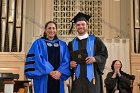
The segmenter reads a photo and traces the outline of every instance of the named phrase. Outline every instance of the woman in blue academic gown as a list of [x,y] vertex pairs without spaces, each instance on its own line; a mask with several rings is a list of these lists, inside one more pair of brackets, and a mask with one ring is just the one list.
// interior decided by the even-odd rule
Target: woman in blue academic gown
[[70,57],[69,53],[68,48],[65,42],[57,38],[57,26],[55,22],[51,21],[50,21],[46,23],[45,27],[44,36],[40,38],[35,41],[34,42],[28,53],[26,58],[25,69],[25,75],[28,79],[29,78],[33,79],[35,93],[64,93],[64,80],[66,80],[70,75],[70,71],[69,67]]

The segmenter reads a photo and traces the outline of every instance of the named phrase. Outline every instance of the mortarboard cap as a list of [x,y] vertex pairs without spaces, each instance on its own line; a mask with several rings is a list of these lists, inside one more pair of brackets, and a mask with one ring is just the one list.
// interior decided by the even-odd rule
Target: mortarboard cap
[[73,27],[73,23],[75,23],[79,21],[87,21],[85,22],[90,21],[88,20],[92,17],[89,15],[85,14],[81,12],[80,12],[71,20],[72,24],[72,25],[70,29],[69,33],[71,33]]
[[83,50],[79,50],[73,51],[69,54],[71,54],[71,60],[77,62],[77,64],[84,64],[85,62],[85,60],[88,56],[86,49],[81,49]]

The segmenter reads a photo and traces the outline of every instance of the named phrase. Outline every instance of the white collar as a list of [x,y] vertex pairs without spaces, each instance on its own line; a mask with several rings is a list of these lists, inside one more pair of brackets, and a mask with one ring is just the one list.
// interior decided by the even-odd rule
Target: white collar
[[88,36],[88,33],[85,33],[85,34],[81,36],[76,36],[79,37],[77,38],[81,40],[87,38],[88,38],[89,34]]

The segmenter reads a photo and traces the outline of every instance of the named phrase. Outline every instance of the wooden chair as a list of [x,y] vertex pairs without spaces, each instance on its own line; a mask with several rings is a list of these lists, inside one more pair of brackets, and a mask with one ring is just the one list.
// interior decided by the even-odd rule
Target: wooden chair
[[130,75],[130,80],[131,82],[130,87],[131,89],[130,93],[133,93],[133,85],[135,78],[135,76],[134,75]]
[[0,93],[14,93],[12,92],[17,93],[28,93],[29,86],[29,82],[31,81],[25,80],[18,80],[19,78],[19,74],[7,73],[1,73],[0,76]]
[[[133,93],[133,85],[135,78],[135,76],[134,75],[130,75],[130,77],[129,78],[131,83],[130,84],[130,89],[129,93]],[[106,93],[107,93],[107,89],[106,88]],[[105,84],[104,87],[106,87]]]
[[[19,75],[18,74],[14,75],[13,73],[0,73],[0,92],[4,92],[4,86],[5,86],[4,81],[12,81],[14,78],[18,79],[19,77]],[[6,83],[8,82],[5,82]]]
[[139,91],[140,89],[140,83],[138,83]]

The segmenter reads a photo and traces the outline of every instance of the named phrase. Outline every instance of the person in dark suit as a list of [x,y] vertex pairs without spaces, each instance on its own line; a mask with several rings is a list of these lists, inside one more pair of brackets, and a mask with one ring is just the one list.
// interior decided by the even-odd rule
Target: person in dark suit
[[121,70],[122,66],[122,64],[120,60],[114,60],[112,63],[111,67],[112,71],[108,73],[104,81],[105,82],[106,92],[107,93],[132,93],[131,86],[131,80],[134,80],[135,78],[135,76],[134,75],[130,75],[125,72]]

